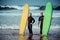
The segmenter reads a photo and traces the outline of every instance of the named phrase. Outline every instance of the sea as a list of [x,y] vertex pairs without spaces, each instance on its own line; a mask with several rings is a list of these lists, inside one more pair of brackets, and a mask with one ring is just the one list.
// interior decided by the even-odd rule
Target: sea
[[[0,10],[0,39],[3,40],[18,40],[18,36],[15,35],[18,35],[20,31],[19,32],[20,28],[20,24],[21,20],[20,22],[21,18],[22,15],[23,11],[23,10]],[[60,37],[60,10],[53,10],[53,12],[51,24],[49,34],[49,36],[57,37],[57,39],[56,40]],[[40,27],[38,27],[38,19],[40,15],[41,12],[43,12],[43,15],[45,10],[31,10],[28,12],[32,13],[33,18],[35,19],[35,23],[33,25],[33,29],[32,27],[33,31],[33,34],[39,34],[40,32]],[[29,33],[27,26],[26,24],[26,30],[25,34],[28,35]],[[38,38],[34,36],[33,38],[37,38],[35,39],[33,40],[38,40]],[[46,24],[47,24],[47,23],[46,22]],[[8,35],[10,36],[7,36]],[[50,39],[51,39],[51,38],[50,37]]]

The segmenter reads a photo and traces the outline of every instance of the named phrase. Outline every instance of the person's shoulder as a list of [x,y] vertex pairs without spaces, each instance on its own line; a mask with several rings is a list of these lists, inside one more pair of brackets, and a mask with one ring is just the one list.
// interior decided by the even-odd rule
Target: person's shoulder
[[41,17],[40,15],[39,18]]
[[32,19],[34,18],[32,17],[31,17]]
[[43,15],[43,17],[44,17],[44,16]]
[[41,18],[41,16],[38,17]]
[[30,18],[34,18],[31,16],[27,17]]

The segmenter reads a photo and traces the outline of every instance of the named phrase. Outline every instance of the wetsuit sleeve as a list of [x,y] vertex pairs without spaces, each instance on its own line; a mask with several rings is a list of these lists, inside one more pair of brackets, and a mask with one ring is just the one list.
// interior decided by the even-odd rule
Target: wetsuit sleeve
[[36,21],[34,20],[36,19],[32,18],[33,23]]

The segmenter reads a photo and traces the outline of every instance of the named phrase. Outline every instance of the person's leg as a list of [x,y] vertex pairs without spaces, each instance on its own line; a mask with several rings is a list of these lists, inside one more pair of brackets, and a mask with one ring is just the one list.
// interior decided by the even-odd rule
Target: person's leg
[[40,29],[40,36],[42,36],[42,24],[41,22]]
[[30,24],[28,24],[28,30],[30,34]]
[[30,33],[33,34],[32,29],[32,25],[30,25]]
[[42,36],[42,28],[43,24],[41,24],[40,29],[40,36]]
[[42,34],[42,27],[40,27],[40,34]]
[[42,34],[42,23],[40,26],[40,34]]
[[30,23],[28,26],[29,34],[32,34],[32,25]]

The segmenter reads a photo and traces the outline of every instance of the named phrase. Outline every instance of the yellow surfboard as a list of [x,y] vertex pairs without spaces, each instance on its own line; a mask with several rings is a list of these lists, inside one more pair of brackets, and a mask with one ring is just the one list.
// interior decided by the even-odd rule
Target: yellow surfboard
[[27,4],[25,4],[23,9],[23,13],[21,19],[20,25],[20,29],[19,33],[20,35],[24,35],[26,27],[27,21],[28,21],[29,9],[29,5]]
[[25,36],[21,35],[19,36],[19,40],[27,40]]

